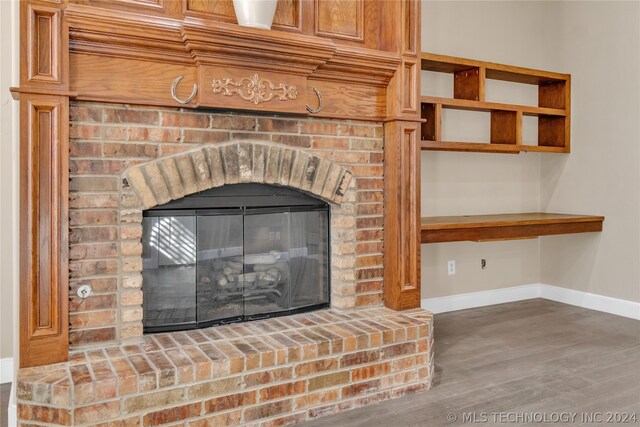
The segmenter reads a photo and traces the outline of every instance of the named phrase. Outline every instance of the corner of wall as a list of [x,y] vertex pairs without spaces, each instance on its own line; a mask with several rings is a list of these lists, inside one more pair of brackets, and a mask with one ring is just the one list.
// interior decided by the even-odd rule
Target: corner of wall
[[640,269],[637,261],[640,255],[640,149],[637,142],[640,137],[640,127],[637,118],[640,113],[640,84],[637,77],[640,72],[640,2],[544,2],[542,25],[544,51],[542,62],[548,69],[572,74],[571,154],[545,154],[540,165],[541,211],[605,216],[603,232],[541,238],[540,282],[574,291],[580,291],[640,303]]

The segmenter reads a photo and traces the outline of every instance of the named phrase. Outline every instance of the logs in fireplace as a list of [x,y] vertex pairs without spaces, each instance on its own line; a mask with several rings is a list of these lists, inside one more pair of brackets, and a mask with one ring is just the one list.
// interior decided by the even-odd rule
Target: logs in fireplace
[[204,191],[145,211],[143,222],[143,322],[145,332],[153,332],[199,328],[216,324],[243,321],[325,308],[329,306],[329,204],[296,190],[260,184],[238,184]]

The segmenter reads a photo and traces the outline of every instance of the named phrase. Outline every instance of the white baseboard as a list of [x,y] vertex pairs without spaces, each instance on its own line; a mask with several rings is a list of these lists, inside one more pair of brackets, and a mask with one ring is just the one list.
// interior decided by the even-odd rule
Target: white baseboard
[[11,397],[8,406],[8,427],[17,427],[17,406],[15,400],[15,394],[14,392],[15,388],[15,384],[12,384]]
[[0,384],[13,382],[14,374],[14,369],[13,358],[2,358],[0,361]]
[[443,297],[423,299],[420,306],[424,309],[436,313],[440,313],[478,307],[536,298],[542,298],[590,309],[635,319],[640,321],[640,303],[554,286],[543,284],[532,284],[526,285]]
[[540,286],[536,284],[527,285],[463,294],[434,298],[423,299],[421,302],[421,307],[426,310],[436,313],[440,313],[490,305],[530,299],[540,297]]
[[619,299],[601,295],[589,293],[555,286],[540,284],[542,298],[603,312],[630,318],[640,320],[640,303],[636,302]]

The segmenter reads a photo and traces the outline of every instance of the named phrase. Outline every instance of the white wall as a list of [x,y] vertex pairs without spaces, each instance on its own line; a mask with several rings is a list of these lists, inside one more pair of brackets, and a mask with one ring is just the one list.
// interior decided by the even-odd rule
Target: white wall
[[[500,213],[538,211],[540,200],[540,155],[536,153],[518,154],[422,152],[422,216]],[[539,2],[467,1],[422,1],[422,47],[423,51],[531,67],[540,67],[541,50],[540,27],[542,8]],[[486,243],[459,242],[422,245],[422,298],[431,298],[533,283],[539,280],[539,240],[523,240]],[[443,135],[447,140],[472,141],[489,140],[489,113],[470,114],[444,110]],[[531,104],[537,104],[537,88],[533,86],[488,81],[487,100]],[[422,95],[452,96],[451,75],[423,72]],[[455,276],[447,276],[447,260],[456,260],[457,271]],[[536,140],[536,135],[525,131],[525,140]],[[487,261],[487,269],[481,270],[480,261],[484,257]]]
[[[422,42],[424,51],[572,73],[572,149],[570,154],[521,154],[517,156],[496,154],[427,152],[422,154],[422,216],[539,211],[606,215],[604,232],[546,237],[535,240],[487,243],[451,243],[422,245],[423,298],[431,298],[533,283],[543,283],[633,301],[640,300],[640,2],[586,1],[510,1],[423,1]],[[487,122],[469,115],[448,119],[455,125],[444,124],[447,137],[461,139],[488,135]],[[536,103],[535,93],[516,90],[508,83],[486,87],[496,101],[522,103]],[[446,78],[423,72],[423,94],[449,96]],[[446,276],[446,262],[455,259],[459,270],[455,276]],[[537,135],[526,122],[525,140],[534,141]],[[480,258],[487,258],[488,270],[480,270]]]
[[544,4],[543,43],[550,47],[544,51],[544,59],[549,65],[572,74],[572,150],[569,156],[541,158],[541,204],[543,210],[599,214],[606,216],[603,233],[541,238],[541,281],[545,283],[622,299],[640,302],[640,2],[585,2],[550,2]]

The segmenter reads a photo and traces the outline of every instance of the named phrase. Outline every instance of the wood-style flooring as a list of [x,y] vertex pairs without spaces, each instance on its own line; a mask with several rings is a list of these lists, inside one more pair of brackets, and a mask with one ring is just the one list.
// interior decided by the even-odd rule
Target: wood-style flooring
[[0,384],[0,427],[8,427],[8,407],[10,396],[11,387],[11,383],[6,383],[4,384]]
[[[545,415],[548,422],[559,416],[576,416],[566,422],[545,424],[583,425],[640,425],[640,321],[607,314],[541,299],[523,301],[435,315],[435,377],[432,390],[301,424],[305,427],[383,427],[471,425],[471,419],[464,420],[464,413],[475,414],[476,425],[540,425],[544,424],[514,417],[528,415],[534,421]],[[625,412],[637,414],[636,422],[607,423],[607,413]],[[595,417],[590,424],[585,417]]]

